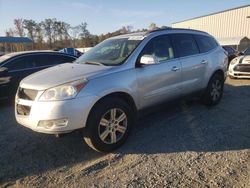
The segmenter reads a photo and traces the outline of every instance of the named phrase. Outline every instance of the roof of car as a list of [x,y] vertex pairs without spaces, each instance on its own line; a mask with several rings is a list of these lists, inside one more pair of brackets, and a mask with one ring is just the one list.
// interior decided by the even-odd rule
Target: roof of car
[[191,29],[179,28],[174,28],[168,27],[166,28],[161,28],[148,31],[144,32],[135,32],[127,34],[115,36],[116,37],[112,37],[112,39],[118,38],[122,38],[137,37],[145,37],[151,34],[152,33],[168,31],[174,32],[173,31],[179,32],[177,31],[182,32],[193,32],[205,34],[209,34],[203,31]]
[[56,51],[48,50],[36,50],[32,51],[23,51],[17,52],[6,54],[7,55],[10,57],[12,57],[25,54],[29,54],[42,53],[48,53],[61,54],[70,56],[75,57],[74,55],[60,52]]

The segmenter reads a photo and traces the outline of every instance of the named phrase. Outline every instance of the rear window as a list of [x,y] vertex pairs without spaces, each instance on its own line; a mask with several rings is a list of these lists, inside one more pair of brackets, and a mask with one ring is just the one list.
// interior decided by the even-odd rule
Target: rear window
[[194,35],[195,39],[196,40],[199,47],[201,53],[204,53],[216,48],[218,45],[216,41],[211,37],[203,35]]
[[195,41],[192,35],[190,34],[174,34],[173,37],[173,42],[176,47],[177,50],[180,57],[183,57],[192,55],[199,54],[199,50]]

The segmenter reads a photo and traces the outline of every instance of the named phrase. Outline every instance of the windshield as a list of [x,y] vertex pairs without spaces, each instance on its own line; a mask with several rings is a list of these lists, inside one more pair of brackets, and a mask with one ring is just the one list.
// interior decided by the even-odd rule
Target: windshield
[[250,55],[250,47],[249,47],[245,50],[244,55]]
[[109,39],[102,42],[83,55],[74,62],[77,63],[93,63],[106,65],[111,66],[122,64],[138,45],[144,37],[136,37],[138,38],[132,37],[128,37],[130,38]]

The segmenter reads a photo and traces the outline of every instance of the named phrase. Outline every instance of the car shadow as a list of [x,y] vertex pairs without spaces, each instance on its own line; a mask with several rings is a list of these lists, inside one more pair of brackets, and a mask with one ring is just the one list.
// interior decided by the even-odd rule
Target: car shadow
[[249,85],[241,86],[235,86],[226,84],[223,99],[219,105],[212,107],[207,107],[200,104],[199,100],[187,100],[172,104],[168,104],[160,108],[137,122],[135,130],[130,137],[131,138],[119,152],[126,154],[138,154],[142,153],[147,154],[166,153],[192,151],[197,152],[214,152],[250,149],[250,81]]
[[[157,109],[143,117],[139,119],[134,127],[128,140],[123,146],[114,152],[122,155],[131,154],[152,154],[194,151],[195,152],[213,152],[250,149],[250,119],[249,115],[250,111],[250,100],[245,100],[250,98],[250,86],[233,86],[226,83],[224,96],[220,104],[214,107],[207,107],[203,105],[197,100],[185,100],[175,103],[162,105]],[[14,108],[10,103],[0,107],[1,112],[0,115],[0,144],[0,185],[7,182],[11,182],[24,177],[41,173],[59,168],[69,167],[81,163],[86,163],[99,158],[107,154],[98,153],[87,147],[83,142],[81,133],[77,132],[67,135],[59,139],[53,136],[36,133],[23,127],[17,125],[14,116]]]

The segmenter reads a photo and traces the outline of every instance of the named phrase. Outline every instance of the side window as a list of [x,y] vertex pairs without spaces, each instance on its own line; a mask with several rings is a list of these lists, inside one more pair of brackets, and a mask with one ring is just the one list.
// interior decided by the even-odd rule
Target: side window
[[33,55],[33,57],[36,63],[36,67],[40,67],[49,65],[48,58],[49,57],[45,54],[41,54],[37,55]]
[[59,56],[59,58],[60,58],[62,63],[71,62],[75,61],[76,59],[76,58],[68,56]]
[[195,41],[192,35],[190,34],[173,34],[173,42],[175,45],[177,50],[180,57],[183,57],[192,55],[199,54],[199,50]]
[[61,55],[53,54],[40,54],[38,55],[34,55],[34,58],[36,62],[36,66],[39,67],[47,66],[51,66],[67,62],[71,62],[76,59],[73,58],[73,57]]
[[168,60],[175,58],[175,57],[172,45],[170,40],[168,36],[167,35],[164,35],[156,37],[152,39],[148,42],[148,43],[144,48],[141,54],[141,56],[146,55],[151,55],[155,56],[158,60],[160,62]]
[[196,40],[198,45],[201,52],[202,53],[208,52],[209,51],[217,47],[218,45],[216,41],[212,38],[204,35],[194,35],[194,36]]
[[8,63],[7,62],[6,67],[10,70],[8,71],[13,71],[25,69],[30,68],[35,68],[36,64],[35,59],[34,60],[33,56],[23,56],[25,57],[21,57],[14,59]]
[[75,60],[73,57],[70,57],[62,55],[49,55],[49,59],[50,65],[55,65],[64,63],[69,62],[71,62]]

